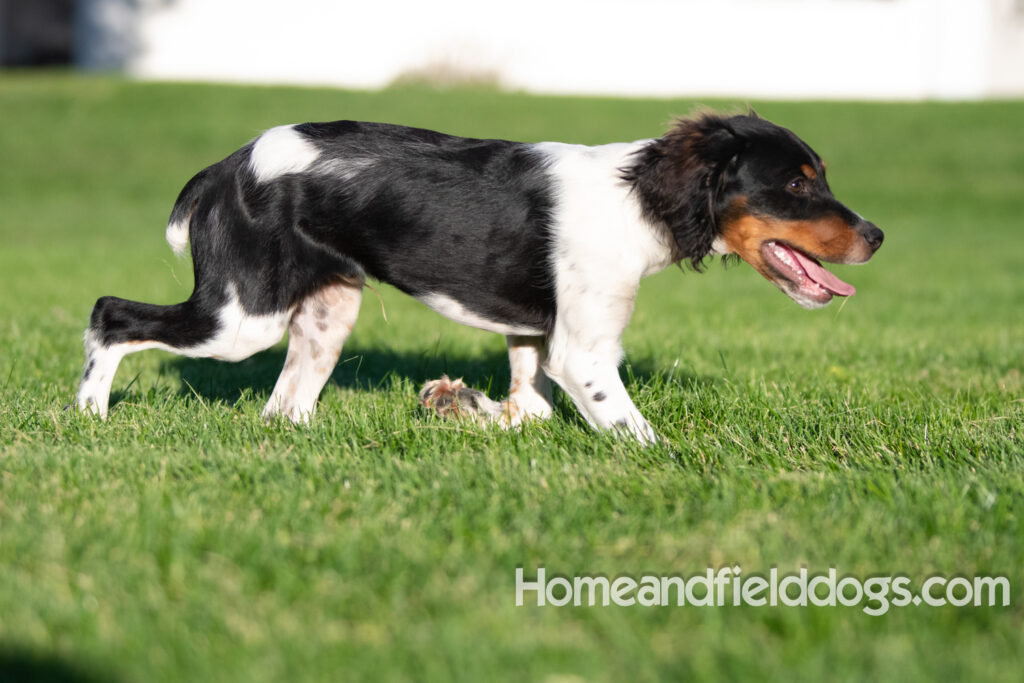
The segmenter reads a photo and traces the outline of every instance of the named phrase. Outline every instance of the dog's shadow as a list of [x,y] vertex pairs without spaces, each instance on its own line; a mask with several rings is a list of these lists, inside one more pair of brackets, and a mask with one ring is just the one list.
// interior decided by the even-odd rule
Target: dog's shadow
[[[346,388],[370,392],[406,380],[418,390],[424,382],[447,375],[453,378],[462,378],[467,385],[483,391],[494,400],[501,400],[507,395],[510,373],[507,354],[497,351],[463,354],[432,350],[421,352],[401,351],[385,348],[348,345],[327,383]],[[267,401],[285,362],[286,349],[282,347],[264,351],[238,363],[182,357],[171,357],[160,363],[160,373],[180,379],[179,395],[232,405],[248,400]],[[666,370],[655,365],[652,359],[642,357],[631,361],[621,373],[626,383],[645,383]],[[676,370],[673,380],[687,386],[713,383],[713,379]],[[112,395],[112,404],[121,400],[131,391],[130,386]],[[574,412],[566,406],[559,413]]]
[[[508,385],[509,377],[508,360],[505,354],[497,352],[461,356],[442,353],[402,352],[384,348],[365,348],[351,345],[346,347],[328,382],[341,387],[371,391],[397,380],[408,380],[418,387],[424,382],[446,374],[452,377],[462,377],[467,384],[488,392],[499,392]],[[274,348],[237,363],[182,357],[170,358],[161,363],[160,373],[180,377],[182,395],[194,395],[206,400],[235,403],[249,395],[268,399],[285,362],[286,350]]]

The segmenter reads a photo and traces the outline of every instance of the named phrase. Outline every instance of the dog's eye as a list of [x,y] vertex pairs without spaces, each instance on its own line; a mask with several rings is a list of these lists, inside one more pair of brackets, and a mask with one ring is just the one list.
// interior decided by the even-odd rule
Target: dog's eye
[[789,191],[795,194],[804,194],[808,191],[809,187],[807,178],[800,176],[790,181],[787,187]]

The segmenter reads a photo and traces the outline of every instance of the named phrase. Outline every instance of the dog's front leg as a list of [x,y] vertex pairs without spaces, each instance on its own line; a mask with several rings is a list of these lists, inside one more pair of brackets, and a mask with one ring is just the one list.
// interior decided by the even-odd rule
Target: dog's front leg
[[632,309],[632,298],[605,305],[598,310],[561,312],[549,346],[549,355],[543,367],[548,376],[563,388],[590,424],[599,429],[619,430],[630,434],[645,444],[658,441],[658,435],[632,402],[618,374],[618,366],[622,358],[621,335]]
[[619,376],[616,362],[606,357],[587,353],[581,349],[568,347],[570,357],[554,362],[550,360],[545,366],[550,377],[562,387],[591,425],[599,429],[621,430],[630,434],[645,443],[653,443],[659,440],[657,434],[633,403]]

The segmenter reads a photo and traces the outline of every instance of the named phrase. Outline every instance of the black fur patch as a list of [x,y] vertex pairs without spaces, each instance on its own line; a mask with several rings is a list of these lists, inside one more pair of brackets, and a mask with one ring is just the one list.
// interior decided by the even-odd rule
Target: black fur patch
[[176,348],[184,348],[198,345],[209,339],[217,332],[218,322],[215,312],[223,302],[223,297],[218,301],[209,301],[194,293],[192,299],[179,304],[164,306],[126,300],[115,297],[102,297],[96,303],[91,316],[90,329],[96,333],[104,346],[131,341],[158,341]]
[[727,204],[722,203],[722,191],[730,163],[744,149],[744,140],[735,133],[733,122],[741,117],[725,118],[709,115],[701,118],[680,120],[674,128],[636,153],[633,165],[623,169],[622,177],[633,185],[645,216],[654,223],[664,225],[671,233],[675,247],[674,260],[689,260],[693,267],[699,269],[704,258],[711,252],[714,239],[718,234],[717,217]]
[[343,180],[329,174],[312,172],[285,177],[268,184],[281,194],[275,206],[284,214],[288,196],[302,196],[301,205],[293,210],[298,233],[312,242],[359,264],[369,275],[413,295],[443,294],[490,321],[550,331],[554,321],[555,301],[549,239],[554,201],[544,158],[525,143],[460,138],[425,130],[381,124],[337,122],[299,125],[295,128],[323,150],[324,157],[352,165],[350,176]]

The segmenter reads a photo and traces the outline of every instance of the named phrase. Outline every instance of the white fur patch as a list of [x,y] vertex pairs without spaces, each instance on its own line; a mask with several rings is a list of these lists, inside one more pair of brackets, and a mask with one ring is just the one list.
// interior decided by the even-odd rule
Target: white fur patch
[[179,354],[191,357],[208,357],[216,359],[237,362],[270,347],[282,338],[293,311],[287,310],[267,315],[256,316],[246,313],[240,303],[233,285],[228,286],[228,301],[218,312],[219,324],[218,332],[210,339],[194,347],[178,348],[161,347]]
[[588,279],[631,290],[640,278],[656,273],[671,264],[671,253],[664,230],[651,224],[643,217],[641,207],[629,183],[621,179],[622,169],[629,165],[631,156],[651,141],[644,140],[631,143],[615,143],[593,147],[549,142],[534,145],[550,162],[549,170],[555,182],[558,200],[554,214],[554,261],[559,290],[567,279]]
[[542,335],[542,331],[528,326],[512,325],[494,321],[468,310],[461,304],[448,296],[441,294],[432,293],[416,297],[423,303],[438,313],[458,323],[505,335]]
[[722,237],[718,236],[713,240],[711,254],[716,255],[726,255],[732,253]]
[[629,321],[640,280],[670,265],[672,252],[665,231],[647,221],[629,183],[621,179],[621,170],[647,141],[590,147],[545,142],[534,146],[548,158],[558,198],[552,229],[553,260],[558,311],[554,329],[548,341],[548,354],[542,369],[568,393],[584,417],[597,428],[625,431],[646,444],[656,440],[655,432],[633,404],[616,370],[622,358],[621,336]]
[[170,223],[167,226],[165,236],[168,243],[175,254],[182,257],[187,251],[189,240],[189,224],[187,220]]
[[251,153],[250,164],[258,182],[266,182],[285,174],[301,172],[309,168],[320,157],[320,151],[290,125],[271,128],[256,140]]

